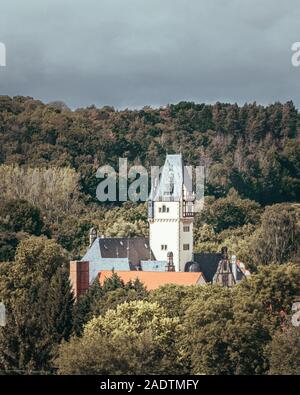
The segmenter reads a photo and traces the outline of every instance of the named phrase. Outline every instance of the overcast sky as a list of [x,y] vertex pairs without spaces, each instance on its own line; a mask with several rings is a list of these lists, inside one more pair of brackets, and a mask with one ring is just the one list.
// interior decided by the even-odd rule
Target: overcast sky
[[212,103],[218,101],[245,103],[255,101],[266,104],[276,101],[292,100],[300,108],[300,67],[296,68],[291,65],[291,44],[300,40],[300,0],[181,0],[0,0],[0,41],[7,47],[7,67],[0,67],[0,94],[33,96],[44,101],[62,100],[72,108],[94,104],[98,106],[111,105],[119,108],[149,105],[158,106],[185,100]]

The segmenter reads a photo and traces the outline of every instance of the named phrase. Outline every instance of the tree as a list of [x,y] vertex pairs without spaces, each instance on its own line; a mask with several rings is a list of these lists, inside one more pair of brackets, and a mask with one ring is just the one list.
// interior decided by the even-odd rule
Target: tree
[[168,316],[173,317],[180,317],[183,315],[182,306],[183,299],[187,296],[188,292],[188,287],[172,284],[166,284],[151,292],[149,296],[149,301],[158,303],[162,307],[168,312]]
[[24,200],[10,199],[12,200],[5,200],[0,203],[0,227],[2,231],[14,232],[16,233],[21,231],[26,232],[33,235],[40,235],[44,224],[42,219],[40,210],[36,207]]
[[195,300],[186,311],[181,329],[181,335],[180,342],[185,360],[189,364],[191,373],[196,374],[230,375],[237,374],[260,374],[265,373],[268,367],[267,361],[264,353],[265,347],[271,339],[267,323],[267,318],[258,303],[246,304],[241,298],[237,296],[235,290],[225,289],[218,286],[212,286],[209,290]]
[[52,277],[48,293],[47,304],[45,307],[45,312],[47,320],[49,335],[51,336],[53,344],[59,344],[62,340],[68,340],[72,331],[73,323],[73,312],[74,298],[72,293],[72,289],[69,277],[69,272],[64,268],[58,268],[56,272]]
[[200,215],[200,223],[205,223],[212,226],[217,233],[228,228],[235,228],[250,223],[257,223],[260,215],[260,205],[257,203],[248,199],[241,199],[235,190],[231,190],[227,197],[214,200],[214,199],[207,200],[207,203]]
[[269,369],[269,356],[266,351],[275,332],[288,322],[294,297],[299,295],[300,273],[299,265],[288,264],[286,265],[272,265],[258,267],[258,272],[232,289],[226,289],[215,286],[201,287],[202,292],[193,290],[182,299],[181,306],[185,313],[182,318],[180,342],[182,348],[181,352],[192,373],[197,374],[266,374]]
[[253,258],[256,264],[267,264],[276,263],[280,264],[285,263],[293,259],[296,255],[300,247],[300,229],[297,220],[296,214],[293,207],[284,204],[280,205],[278,204],[266,208],[261,219],[261,226],[258,230],[252,246]]
[[77,302],[74,306],[73,332],[78,336],[82,334],[83,327],[87,322],[91,320],[94,314],[95,307],[99,301],[101,301],[104,295],[104,291],[100,285],[98,278],[96,278],[93,283],[89,288],[86,293],[80,296]]
[[236,288],[238,294],[238,298],[250,306],[255,302],[260,306],[260,310],[268,317],[269,322],[269,326],[271,333],[280,326],[288,314],[290,314],[293,300],[300,292],[300,266],[295,264],[278,265],[272,264],[274,265],[263,266],[259,266],[257,273],[253,275],[246,281],[241,282]]
[[7,308],[7,326],[0,331],[1,368],[5,370],[18,370],[29,373],[37,371],[49,371],[52,367],[51,362],[55,348],[62,339],[69,339],[72,323],[73,298],[67,274],[64,268],[67,262],[64,250],[54,242],[43,237],[32,237],[21,242],[17,250],[15,260],[8,264],[3,264],[0,268],[0,296]]
[[270,362],[270,366],[269,375],[300,375],[300,328],[288,326],[278,330],[273,337],[272,341],[267,349],[267,354],[269,358]]
[[182,335],[180,341],[183,349],[182,353],[185,357],[185,359],[189,365],[192,374],[234,374],[234,367],[230,357],[229,346],[226,329],[229,322],[233,320],[232,303],[231,291],[219,287],[215,289],[219,292],[217,297],[200,298],[190,305],[185,314],[181,330]]
[[64,343],[60,346],[59,355],[55,361],[58,368],[59,374],[80,375],[84,374],[93,375],[139,375],[152,374],[156,375],[167,374],[181,374],[182,370],[176,361],[176,356],[174,352],[162,353],[157,341],[153,340],[151,332],[146,332],[135,338],[126,335],[111,337],[107,335],[98,335],[92,338],[72,338],[68,343]]
[[178,359],[176,343],[178,319],[168,317],[164,309],[157,304],[144,301],[135,301],[118,305],[114,310],[108,310],[103,316],[95,317],[86,325],[81,338],[73,338],[70,342],[61,345],[57,362],[60,373],[85,374],[170,374],[182,372]]
[[78,186],[79,176],[72,168],[26,168],[13,165],[0,165],[0,195],[2,199],[8,200],[13,199],[24,200],[37,207],[46,215],[49,221],[53,222],[60,218],[61,214],[68,212],[75,207],[78,197]]
[[117,273],[113,271],[111,276],[110,277],[105,279],[103,286],[103,291],[106,292],[115,290],[119,288],[124,288],[125,285],[123,280],[119,277]]
[[113,272],[112,276],[106,279],[105,280],[103,286],[100,285],[98,278],[95,279],[92,285],[86,293],[80,297],[75,306],[74,319],[74,330],[77,335],[81,334],[85,324],[95,316],[103,315],[110,309],[114,309],[120,304],[127,302],[146,299],[148,295],[148,293],[144,285],[137,279],[134,282],[130,281],[125,284],[120,278],[117,273]]
[[14,258],[16,249],[19,243],[20,239],[21,238],[14,233],[6,232],[1,232],[0,235],[0,262],[7,261],[12,261]]

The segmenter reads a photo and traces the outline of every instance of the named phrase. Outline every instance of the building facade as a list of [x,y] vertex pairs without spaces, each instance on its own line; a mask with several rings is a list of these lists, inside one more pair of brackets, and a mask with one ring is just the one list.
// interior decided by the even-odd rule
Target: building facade
[[187,262],[192,260],[193,254],[193,225],[194,215],[195,195],[191,189],[191,175],[185,171],[181,155],[167,155],[166,160],[160,175],[156,180],[152,181],[152,188],[148,205],[149,237],[150,248],[158,261],[167,261],[168,253],[173,252],[173,259],[176,271],[183,271]]

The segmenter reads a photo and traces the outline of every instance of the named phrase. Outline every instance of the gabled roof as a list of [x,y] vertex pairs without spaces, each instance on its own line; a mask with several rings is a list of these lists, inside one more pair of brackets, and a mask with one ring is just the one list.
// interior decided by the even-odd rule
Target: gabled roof
[[141,260],[155,259],[152,252],[150,255],[149,239],[144,237],[134,237],[132,238],[99,238],[93,243],[98,242],[100,249],[102,258],[127,258],[133,266],[138,266]]
[[140,261],[147,261],[150,259],[154,260],[155,258],[153,253],[150,254],[149,239],[144,237],[122,238],[102,238],[98,237],[93,243],[81,260],[84,261],[89,261],[90,283],[94,280],[98,272],[102,270],[110,271],[114,269],[124,271],[135,270],[140,267]]
[[183,163],[181,154],[173,155],[167,154],[165,162],[162,171],[159,177],[159,180],[155,180],[150,196],[150,200],[159,200],[164,198],[168,198],[172,197],[174,201],[180,200],[182,195],[183,175]]
[[[222,254],[220,253],[195,253],[194,256],[194,261],[199,265],[199,269],[203,274],[207,282],[212,282],[215,275],[218,269],[218,267],[219,263],[222,258]],[[239,263],[237,263],[237,270],[236,272],[237,276],[236,281],[241,281],[244,277],[246,275],[243,271],[239,265]]]
[[150,254],[149,239],[145,237],[121,238],[102,238],[98,237],[93,243],[91,247],[86,252],[82,259],[84,261],[96,262],[103,258],[110,258],[117,259],[121,258],[129,260],[132,265],[135,266],[139,265],[141,260],[148,260],[150,259],[155,260],[153,253]]
[[219,262],[222,258],[222,254],[220,253],[195,253],[193,259],[193,260],[199,264],[199,269],[203,274],[207,282],[212,282],[214,276],[217,270]]
[[[191,285],[201,285],[206,284],[202,273],[188,272],[162,272],[124,271],[115,271],[122,280],[126,283],[130,281],[133,281],[138,278],[146,287],[149,290],[157,289],[159,287],[166,284],[173,284],[190,286]],[[102,285],[107,277],[108,278],[112,276],[112,271],[100,271],[99,274],[99,280]]]

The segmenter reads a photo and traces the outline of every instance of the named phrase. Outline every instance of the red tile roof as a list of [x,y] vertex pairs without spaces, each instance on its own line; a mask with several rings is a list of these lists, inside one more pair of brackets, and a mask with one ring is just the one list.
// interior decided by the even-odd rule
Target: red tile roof
[[[138,278],[146,287],[148,290],[152,290],[166,284],[188,285],[205,284],[205,280],[201,272],[157,272],[135,271],[115,271],[122,280],[126,283],[131,280],[133,281]],[[99,280],[102,285],[105,279],[111,277],[113,271],[100,271],[99,274]]]

